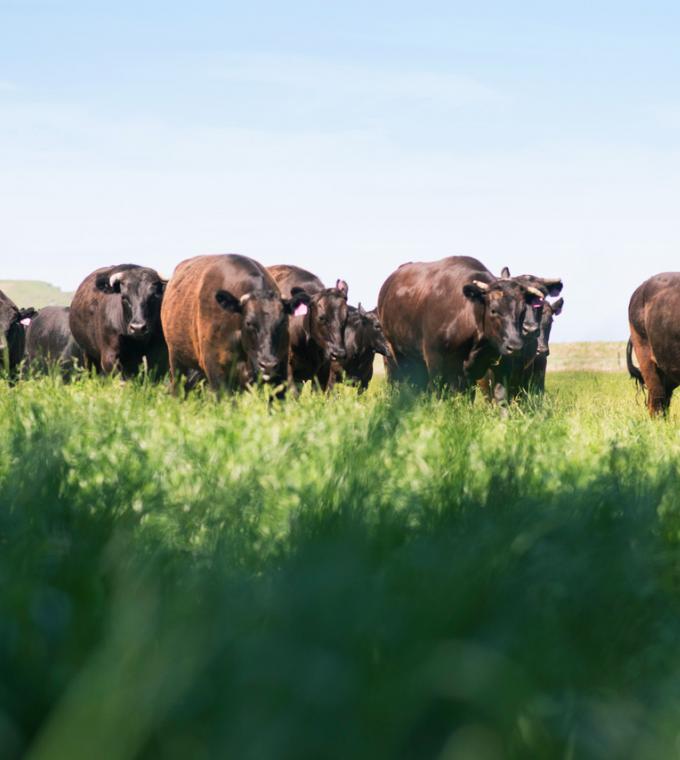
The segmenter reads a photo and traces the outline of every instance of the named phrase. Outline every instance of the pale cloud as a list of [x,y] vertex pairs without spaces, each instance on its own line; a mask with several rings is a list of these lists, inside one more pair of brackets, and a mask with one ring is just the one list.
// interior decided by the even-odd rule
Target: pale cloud
[[397,99],[412,101],[434,101],[449,107],[463,107],[472,105],[503,106],[512,100],[506,92],[467,76],[409,68],[387,70],[363,64],[341,64],[313,58],[295,57],[280,57],[262,55],[234,57],[211,67],[211,75],[225,81],[248,83],[311,91],[321,97],[373,97],[380,100]]

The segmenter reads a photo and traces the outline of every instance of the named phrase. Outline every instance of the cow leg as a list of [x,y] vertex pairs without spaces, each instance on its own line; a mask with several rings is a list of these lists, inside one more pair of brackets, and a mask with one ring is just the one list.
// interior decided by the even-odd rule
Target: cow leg
[[476,383],[470,383],[465,376],[463,364],[456,356],[439,348],[425,347],[424,354],[431,387],[456,393],[466,393],[473,402],[475,397]]
[[120,364],[118,354],[118,352],[112,349],[107,349],[102,352],[100,363],[103,374],[111,374],[116,370],[120,370]]
[[224,369],[217,361],[213,360],[206,361],[205,373],[208,383],[211,389],[215,394],[219,400],[222,396],[226,386],[226,381]]
[[650,415],[654,416],[660,413],[667,414],[673,389],[655,363],[650,346],[638,336],[635,331],[631,329],[631,340],[644,382],[648,392],[647,404]]

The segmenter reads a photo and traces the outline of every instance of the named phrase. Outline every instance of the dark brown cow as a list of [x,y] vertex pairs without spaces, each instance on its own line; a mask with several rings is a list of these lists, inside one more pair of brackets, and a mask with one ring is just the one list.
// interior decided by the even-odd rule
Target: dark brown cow
[[320,279],[308,271],[295,266],[277,265],[268,268],[284,297],[289,297],[295,287],[309,293],[310,301],[306,310],[291,319],[290,334],[290,360],[292,377],[297,384],[309,380],[317,380],[323,389],[328,388],[333,382],[332,362],[342,363],[345,358],[344,333],[348,312],[347,300],[348,288],[346,281],[337,280],[335,288],[326,288]]
[[168,345],[172,388],[177,390],[179,377],[206,377],[213,391],[242,388],[259,380],[277,385],[287,384],[288,378],[289,332],[289,315],[310,299],[303,290],[294,289],[289,299],[283,299],[274,280],[261,264],[244,256],[228,254],[194,257],[178,265],[167,287],[162,309],[162,323]]
[[18,367],[24,355],[25,337],[25,331],[22,321],[32,318],[37,312],[32,308],[19,309],[9,297],[0,290],[0,369],[8,373],[10,378],[14,378]]
[[167,352],[160,321],[160,308],[166,283],[155,270],[137,265],[127,264],[98,269],[85,278],[75,293],[70,309],[69,322],[73,336],[83,353],[86,365],[92,364],[99,372],[108,374],[118,370],[126,377],[135,376],[146,363],[149,372],[159,376],[167,373]]
[[392,274],[383,285],[379,295],[378,314],[385,334],[392,348],[392,355],[385,361],[390,380],[405,380],[422,386],[428,384],[441,385],[455,391],[474,391],[475,384],[500,357],[519,353],[524,346],[522,334],[525,311],[539,298],[513,279],[498,279],[480,262],[474,258],[453,256],[434,262],[405,264]]
[[488,399],[503,404],[512,401],[516,396],[533,392],[541,394],[545,389],[545,378],[549,353],[549,339],[554,317],[560,314],[565,300],[561,298],[552,303],[543,300],[532,307],[540,317],[538,334],[533,332],[524,336],[524,345],[519,355],[504,357],[488,371],[486,378],[480,383]]
[[[520,275],[514,279],[536,295],[537,299],[526,313],[523,325],[523,347],[519,355],[503,356],[498,363],[490,367],[482,386],[488,398],[502,404],[512,401],[518,394],[533,392],[544,393],[550,333],[554,317],[562,312],[563,298],[551,305],[546,299],[547,296],[556,296],[562,291],[563,285],[561,279],[542,278],[531,275]],[[501,273],[501,279],[511,279],[510,271],[506,266]]]
[[386,357],[391,352],[375,310],[366,312],[359,303],[358,308],[348,306],[348,317],[344,333],[344,340],[346,356],[343,362],[333,365],[337,380],[345,379],[359,386],[360,390],[366,390],[373,376],[374,362],[376,353]]
[[53,366],[57,367],[65,379],[69,378],[76,367],[83,366],[83,355],[71,332],[69,315],[70,311],[69,307],[47,306],[39,311],[37,315],[31,322],[26,332],[26,351],[27,373],[34,372],[48,373]]
[[[637,288],[631,297],[629,309],[630,338],[627,351],[627,361],[629,372],[634,379],[647,388],[648,394],[647,404],[650,414],[667,413],[674,389],[680,384],[680,272],[667,272],[653,276]],[[640,369],[634,366],[632,355],[634,349]]]

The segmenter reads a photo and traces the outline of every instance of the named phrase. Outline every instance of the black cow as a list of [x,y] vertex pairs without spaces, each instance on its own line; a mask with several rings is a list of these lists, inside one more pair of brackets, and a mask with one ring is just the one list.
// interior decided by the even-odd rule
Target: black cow
[[310,272],[295,266],[285,265],[267,267],[284,298],[290,298],[297,288],[310,296],[309,305],[302,307],[302,312],[293,316],[290,321],[290,355],[291,375],[296,384],[309,380],[317,380],[324,390],[334,382],[333,362],[342,363],[345,359],[344,332],[348,314],[348,287],[345,281],[338,279],[334,288],[326,288],[320,279]]
[[346,355],[345,359],[335,365],[336,380],[346,379],[358,385],[361,390],[366,390],[373,376],[374,361],[376,353],[385,356],[389,356],[390,350],[376,311],[365,311],[360,303],[357,308],[349,306],[347,322],[344,333],[344,340]]
[[22,321],[32,318],[37,312],[32,308],[19,309],[9,297],[0,290],[0,367],[13,379],[16,375],[17,369],[23,358],[25,345],[25,331]]
[[536,299],[526,314],[523,324],[523,348],[518,354],[510,356],[502,356],[497,364],[492,366],[481,384],[488,398],[502,404],[512,401],[519,394],[533,391],[543,393],[545,386],[545,376],[549,351],[549,338],[554,316],[561,313],[563,305],[563,298],[551,305],[546,299],[547,296],[556,296],[563,290],[562,280],[537,277],[533,275],[521,275],[511,279],[509,268],[505,267],[501,273],[501,279],[518,281],[530,292],[535,295]]
[[126,377],[134,376],[145,363],[149,372],[158,375],[166,374],[168,368],[167,351],[160,320],[160,309],[166,283],[154,269],[128,264],[98,269],[87,277],[78,288],[72,301],[69,320],[72,334],[83,352],[86,365],[91,363],[98,371],[107,374],[119,370]]
[[49,306],[42,309],[32,321],[26,332],[26,357],[28,369],[45,373],[49,372],[52,366],[57,366],[65,378],[70,377],[74,369],[83,365],[83,353],[74,338],[70,328],[70,311],[69,307]]

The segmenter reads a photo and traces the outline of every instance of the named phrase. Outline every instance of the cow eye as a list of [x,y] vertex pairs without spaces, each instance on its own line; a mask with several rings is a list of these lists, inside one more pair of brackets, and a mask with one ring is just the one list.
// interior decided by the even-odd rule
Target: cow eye
[[327,321],[327,319],[325,315],[321,315],[318,317],[318,321],[322,324],[325,324]]
[[254,330],[258,327],[256,321],[252,320],[247,320],[246,323],[246,327],[249,329]]

